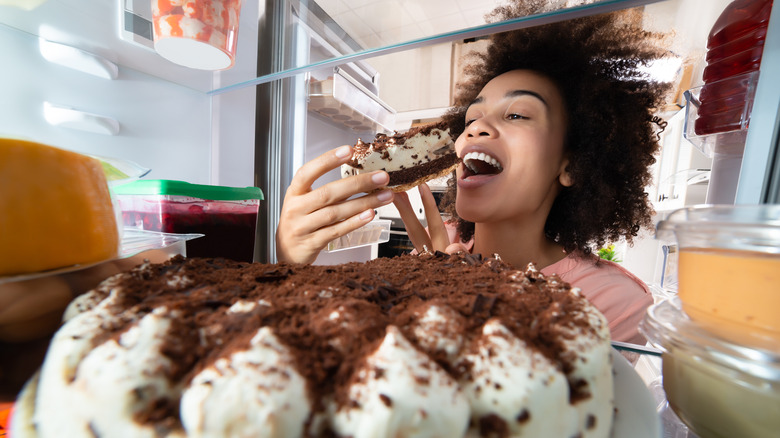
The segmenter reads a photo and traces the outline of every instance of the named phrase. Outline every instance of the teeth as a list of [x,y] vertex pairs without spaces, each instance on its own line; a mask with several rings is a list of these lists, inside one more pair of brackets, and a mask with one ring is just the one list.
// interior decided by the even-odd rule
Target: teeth
[[487,163],[500,170],[504,170],[503,169],[499,162],[494,158],[484,153],[470,152],[465,155],[463,159],[464,164],[472,171],[477,172],[477,169],[471,165],[470,161],[477,160],[482,161]]

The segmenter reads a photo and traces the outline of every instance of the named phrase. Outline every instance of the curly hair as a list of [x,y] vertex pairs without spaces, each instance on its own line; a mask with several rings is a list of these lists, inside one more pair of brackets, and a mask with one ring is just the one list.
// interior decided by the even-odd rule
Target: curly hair
[[[563,96],[569,121],[565,141],[565,151],[570,163],[567,169],[574,181],[573,186],[563,188],[554,202],[545,225],[545,236],[561,245],[568,252],[578,250],[587,252],[624,237],[630,243],[642,227],[650,226],[653,210],[645,190],[651,179],[650,167],[659,148],[658,135],[666,124],[652,113],[662,105],[670,85],[651,80],[640,68],[668,54],[659,43],[664,36],[643,30],[640,25],[641,13],[629,10],[593,16],[492,35],[486,53],[473,53],[474,60],[464,70],[465,81],[458,84],[454,107],[443,116],[455,138],[465,130],[465,110],[491,78],[521,68],[539,72],[553,81]],[[442,210],[451,215],[463,241],[473,238],[474,224],[459,218],[455,210],[456,178],[451,178],[441,203]],[[546,2],[537,0],[517,0],[517,4],[496,9],[490,19],[503,20],[542,11]]]

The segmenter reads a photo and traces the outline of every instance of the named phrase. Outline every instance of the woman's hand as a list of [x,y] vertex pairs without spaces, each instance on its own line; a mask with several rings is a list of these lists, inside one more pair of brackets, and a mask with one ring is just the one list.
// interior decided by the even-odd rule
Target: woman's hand
[[458,252],[468,252],[466,246],[461,243],[451,243],[448,233],[431,191],[427,184],[420,184],[418,189],[423,205],[428,226],[427,232],[417,218],[406,193],[398,193],[393,203],[398,210],[403,221],[410,239],[418,253],[422,253],[426,248],[430,251],[443,251],[451,254]]
[[[285,195],[276,236],[277,250],[277,260],[282,261],[305,263],[312,263],[319,253],[329,242],[350,232],[371,221],[375,214],[374,209],[390,203],[393,199],[393,192],[389,190],[374,191],[386,186],[389,181],[388,173],[381,171],[358,175],[334,181],[313,190],[311,186],[320,177],[348,161],[352,153],[351,146],[343,146],[325,153],[302,166],[296,173]],[[365,192],[374,192],[357,198],[347,200],[353,196]]]

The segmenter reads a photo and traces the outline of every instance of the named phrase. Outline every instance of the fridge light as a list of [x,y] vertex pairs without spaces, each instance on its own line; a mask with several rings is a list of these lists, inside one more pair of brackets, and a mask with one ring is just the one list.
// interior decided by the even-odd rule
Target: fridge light
[[679,75],[683,63],[681,58],[674,56],[654,60],[645,66],[640,66],[640,69],[650,76],[651,79],[663,83],[673,82]]
[[118,75],[118,68],[116,64],[98,55],[70,46],[54,42],[39,38],[39,51],[46,60],[58,64],[99,77],[107,79],[116,79]]
[[118,121],[112,118],[95,114],[85,112],[66,107],[53,104],[49,102],[44,102],[43,106],[44,118],[50,124],[54,126],[108,135],[116,135],[119,131],[120,126]]

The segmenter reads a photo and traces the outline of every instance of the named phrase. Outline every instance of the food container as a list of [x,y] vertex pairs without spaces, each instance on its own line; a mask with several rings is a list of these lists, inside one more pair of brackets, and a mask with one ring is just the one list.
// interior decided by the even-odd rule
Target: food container
[[720,336],[689,318],[682,309],[679,298],[673,298],[651,306],[640,326],[640,330],[650,342],[663,350],[662,361],[663,385],[669,404],[682,421],[688,425],[700,438],[726,438],[741,437],[762,438],[777,437],[780,429],[780,351],[771,347],[740,344]]
[[253,260],[255,234],[259,202],[264,199],[261,190],[255,187],[241,188],[192,184],[180,181],[162,180],[139,180],[132,183],[116,187],[114,193],[121,207],[123,222],[126,227],[132,227],[153,231],[182,234],[197,233],[204,234],[204,237],[187,241],[186,251],[188,257],[222,257],[249,262]]
[[684,310],[691,318],[723,336],[741,344],[770,344],[780,349],[780,263],[780,205],[710,205],[691,207],[675,211],[658,224],[656,236],[660,239],[676,240],[679,252],[678,279],[678,294]]
[[375,244],[386,243],[389,239],[391,220],[387,219],[376,219],[353,231],[330,242],[324,252],[332,252]]
[[172,0],[152,0],[153,36],[155,50],[163,57],[177,64],[192,68],[206,70],[224,70],[234,66],[237,44],[241,0],[206,0],[187,2]]

